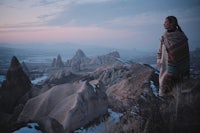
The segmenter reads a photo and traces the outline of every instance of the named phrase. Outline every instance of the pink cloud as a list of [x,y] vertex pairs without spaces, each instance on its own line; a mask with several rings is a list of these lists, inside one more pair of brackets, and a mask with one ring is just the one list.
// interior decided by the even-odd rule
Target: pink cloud
[[86,43],[111,43],[124,40],[131,39],[135,33],[133,31],[125,30],[117,30],[107,29],[95,27],[35,27],[33,28],[16,28],[4,29],[0,29],[0,41],[13,42],[62,42],[69,41],[67,42]]

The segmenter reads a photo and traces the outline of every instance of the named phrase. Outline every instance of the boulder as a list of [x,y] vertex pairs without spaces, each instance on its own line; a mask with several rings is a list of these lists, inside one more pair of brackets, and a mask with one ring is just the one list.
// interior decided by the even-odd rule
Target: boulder
[[76,82],[73,84],[64,84],[56,86],[38,96],[33,98],[28,101],[18,119],[20,121],[24,121],[26,122],[31,120],[34,121],[39,121],[42,119],[43,124],[45,122],[44,118],[51,118],[47,120],[53,119],[59,123],[63,128],[65,132],[71,132],[78,128],[84,126],[95,119],[103,115],[107,112],[108,103],[107,102],[107,97],[105,93],[101,90],[103,89],[101,83],[98,82],[98,84],[94,84],[94,82],[89,83],[88,81],[83,81],[85,82]]

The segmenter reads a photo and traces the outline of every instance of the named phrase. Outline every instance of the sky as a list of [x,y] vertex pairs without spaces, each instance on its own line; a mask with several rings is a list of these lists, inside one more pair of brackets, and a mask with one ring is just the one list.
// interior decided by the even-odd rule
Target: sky
[[200,0],[0,0],[0,45],[11,44],[15,46],[43,46],[55,47],[60,44],[65,45],[72,45],[74,44],[82,46],[104,47],[124,49],[135,49],[147,51],[157,49],[159,45],[159,41],[161,36],[164,32],[163,24],[166,17],[170,15],[176,16],[183,30],[188,37],[191,48],[197,47],[200,43],[200,18],[199,14],[200,10]]

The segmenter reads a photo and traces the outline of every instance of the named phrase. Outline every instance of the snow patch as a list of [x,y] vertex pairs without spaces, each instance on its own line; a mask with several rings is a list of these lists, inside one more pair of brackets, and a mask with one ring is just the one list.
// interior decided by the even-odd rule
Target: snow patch
[[36,123],[28,123],[26,127],[23,127],[18,130],[13,132],[14,133],[42,133],[42,131],[36,129],[36,127],[38,127],[40,126]]
[[141,98],[145,101],[147,101],[146,97],[144,95],[140,95]]
[[96,85],[94,84],[89,84],[93,87],[93,90],[96,94]]
[[136,105],[135,105],[133,110],[134,110],[135,113],[139,113],[140,109],[139,108],[139,104],[138,104]]
[[33,83],[31,84],[36,84],[40,83],[40,82],[45,80],[45,78],[46,80],[48,76],[49,75],[45,74],[44,75],[35,79],[31,81]]
[[124,115],[121,113],[115,112],[110,109],[108,109],[109,115],[110,113],[109,120],[115,123],[118,123],[120,121],[120,117]]
[[106,124],[104,124],[108,121],[110,121],[114,123],[118,123],[120,121],[120,117],[124,115],[121,113],[115,112],[110,109],[108,109],[109,114],[110,114],[107,121],[101,122],[100,124],[91,126],[92,127],[86,128],[81,128],[77,130],[74,131],[74,133],[104,133],[106,130]]
[[150,81],[150,86],[152,90],[154,95],[157,97],[159,96],[158,90],[155,85],[153,81]]
[[105,132],[105,129],[106,127],[104,122],[99,123],[101,124],[95,125],[86,129],[82,128],[78,130],[74,131],[74,133],[101,133]]

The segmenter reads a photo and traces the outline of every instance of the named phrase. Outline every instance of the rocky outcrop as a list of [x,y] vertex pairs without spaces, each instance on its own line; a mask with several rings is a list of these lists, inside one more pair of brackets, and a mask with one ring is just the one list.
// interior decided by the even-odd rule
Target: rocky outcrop
[[54,58],[52,63],[52,67],[60,67],[58,68],[63,67],[64,67],[64,64],[60,55],[58,55],[56,60],[56,58]]
[[116,62],[121,62],[116,58],[120,58],[120,56],[118,52],[113,52],[109,53],[105,55],[99,56],[95,56],[97,57],[92,58],[89,64],[92,65],[97,65],[108,64],[112,64]]
[[[115,79],[117,79],[118,79],[117,83],[114,84],[109,87],[108,88],[106,91],[109,100],[110,106],[116,110],[120,111],[124,111],[130,109],[130,108],[133,104],[137,98],[138,96],[142,96],[143,94],[149,86],[150,79],[153,72],[153,70],[145,66],[136,64],[132,66],[131,66],[129,70],[118,75],[119,74],[110,74],[116,76]],[[118,78],[119,77],[123,75],[126,75],[125,73],[127,73],[127,76],[120,80]],[[113,79],[115,78],[110,77]],[[129,78],[128,76],[129,74]]]
[[22,101],[21,101],[23,96],[31,89],[31,82],[28,77],[23,70],[21,65],[16,57],[14,56],[11,61],[10,66],[7,72],[6,76],[6,80],[3,81],[2,86],[0,89],[0,131],[3,133],[3,132],[8,133],[6,132],[11,132],[11,126],[14,125],[16,119],[23,107]]
[[54,84],[59,85],[57,84],[71,83],[79,79],[80,79],[81,75],[75,74],[70,71],[69,71],[65,69],[58,69],[60,70],[55,70],[50,73],[49,74],[47,79],[46,79],[44,83],[46,84],[46,83],[50,84]]
[[30,120],[34,121],[38,121],[43,123],[43,125],[51,125],[49,124],[44,124],[47,122],[49,123],[49,120],[52,119],[61,125],[65,132],[72,132],[72,131],[85,125],[96,118],[103,115],[107,112],[107,108],[108,104],[107,101],[107,97],[105,93],[101,90],[103,89],[101,83],[95,84],[93,84],[97,82],[88,82],[87,81],[83,82],[79,82],[72,84],[65,84],[56,86],[38,96],[33,98],[28,101],[19,117],[19,121],[24,121],[26,122]]
[[[181,90],[176,98],[172,97],[158,97],[153,94],[150,89],[146,88],[142,95],[138,96],[135,101],[131,107],[130,111],[127,111],[125,115],[121,118],[120,122],[112,127],[108,132],[114,133],[127,132],[142,133],[140,132],[157,133],[175,133],[179,132],[184,133],[198,133],[200,130],[200,106],[198,102],[200,99],[200,90],[199,92],[200,84],[200,79],[192,79],[179,84],[175,89],[179,89]],[[126,129],[122,128],[126,126]]]
[[190,132],[195,133],[200,131],[200,104],[198,104],[200,97],[200,79],[192,79],[184,81],[179,84],[174,88],[174,96],[162,97],[158,97],[158,75],[156,71],[147,65],[134,64],[132,65],[120,65],[116,65],[98,68],[96,71],[88,76],[87,79],[98,79],[102,81],[105,85],[109,103],[109,107],[113,110],[123,112],[123,116],[121,118],[119,123],[113,123],[113,125],[109,123],[105,127],[109,127],[106,132],[112,133],[129,132],[139,133],[143,132],[148,133],[166,133],[170,132],[174,133],[179,132],[187,133]]
[[87,57],[82,50],[79,49],[76,53],[73,58],[67,61],[66,64],[67,67],[71,67],[71,70],[77,72],[77,71],[86,70],[92,70],[96,69],[100,65],[109,65],[117,62],[118,63],[123,63],[117,58],[121,58],[120,57],[119,53],[115,51],[116,52],[107,53],[109,54],[94,57],[90,58]]
[[106,55],[116,58],[120,58],[120,54],[116,51],[112,52],[111,52]]
[[28,77],[31,76],[30,72],[25,62],[23,61],[21,65],[23,70]]
[[[158,79],[158,75],[153,72],[143,68],[142,71],[138,71],[137,75],[131,77],[123,80],[113,85],[107,89],[106,93],[108,94],[109,104],[113,109],[124,113],[120,120],[118,124],[109,125],[109,128],[107,132],[111,133],[130,132],[139,133],[143,132],[148,133],[174,133],[178,132],[185,133],[191,132],[192,133],[196,133],[200,131],[200,104],[196,101],[200,101],[200,90],[199,92],[200,84],[200,79],[192,79],[184,81],[180,83],[174,88],[174,96],[160,97],[158,95]],[[138,68],[134,70],[139,70]]]
[[3,82],[2,87],[0,90],[0,111],[10,113],[14,112],[13,111],[14,107],[18,105],[21,97],[27,92],[30,90],[31,86],[31,82],[28,77],[23,70],[20,63],[19,63],[18,59],[14,56],[11,61],[11,63],[6,75],[6,80]]
[[91,60],[87,57],[86,56],[83,51],[79,49],[73,57],[73,58],[69,60],[66,62],[66,66],[71,68],[71,71],[79,71],[83,70],[87,68],[88,64],[90,61]]
[[150,71],[151,70],[147,67],[143,65],[138,64],[128,65],[124,65],[121,63],[115,62],[117,63],[111,64],[113,65],[104,66],[100,67],[95,70],[96,71],[92,73],[88,76],[92,79],[97,79],[103,82],[103,83],[106,87],[107,88],[125,79],[128,79],[134,76],[136,76],[140,73],[146,69]]
[[57,62],[56,58],[53,58],[52,65],[50,66],[55,67],[56,67],[56,60]]

